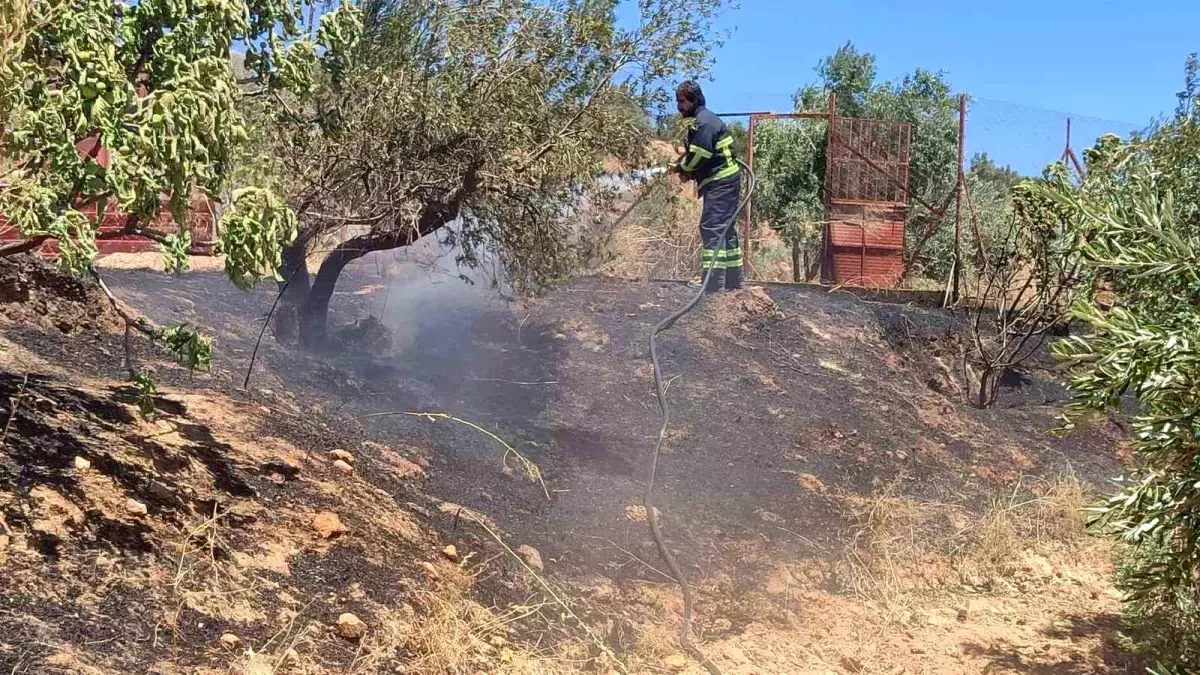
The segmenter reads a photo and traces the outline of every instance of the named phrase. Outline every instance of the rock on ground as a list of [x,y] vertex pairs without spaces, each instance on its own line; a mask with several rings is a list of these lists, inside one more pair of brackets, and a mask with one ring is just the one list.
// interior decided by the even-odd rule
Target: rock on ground
[[366,624],[353,613],[342,613],[337,620],[337,632],[340,637],[351,640],[357,640],[362,638],[366,632]]
[[319,536],[325,539],[330,539],[345,534],[349,529],[344,525],[336,513],[326,511],[318,514],[314,517],[312,524],[313,528]]
[[689,664],[689,660],[684,656],[680,654],[674,654],[664,659],[664,665],[669,669],[673,671],[681,671],[686,669]]
[[433,563],[427,561],[423,561],[419,564],[422,570],[431,581],[438,581],[441,579],[441,575],[433,564]]
[[530,545],[525,544],[520,546],[517,551],[525,560],[529,566],[539,572],[544,571],[544,565],[539,551]]

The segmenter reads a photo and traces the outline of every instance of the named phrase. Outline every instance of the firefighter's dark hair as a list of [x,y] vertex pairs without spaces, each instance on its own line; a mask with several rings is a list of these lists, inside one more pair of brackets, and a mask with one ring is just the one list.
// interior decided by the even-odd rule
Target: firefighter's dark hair
[[706,106],[706,99],[700,86],[695,80],[689,80],[680,84],[676,90],[678,94],[682,94],[684,98],[696,106]]

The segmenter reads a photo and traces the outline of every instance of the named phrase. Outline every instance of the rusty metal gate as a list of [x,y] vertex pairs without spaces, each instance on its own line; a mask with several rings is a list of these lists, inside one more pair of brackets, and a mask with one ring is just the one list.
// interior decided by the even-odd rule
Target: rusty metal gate
[[904,272],[904,240],[908,196],[907,192],[912,126],[903,122],[836,117],[830,114],[824,183],[826,224],[823,240],[822,282],[840,285],[879,287],[892,287],[898,284]]

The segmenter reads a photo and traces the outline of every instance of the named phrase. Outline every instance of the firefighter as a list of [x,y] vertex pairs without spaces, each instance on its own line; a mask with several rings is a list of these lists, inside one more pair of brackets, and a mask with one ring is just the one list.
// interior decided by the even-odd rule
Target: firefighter
[[712,270],[706,292],[740,289],[743,278],[743,261],[736,226],[726,228],[736,215],[741,185],[740,167],[734,160],[732,146],[734,140],[722,120],[705,107],[707,102],[700,87],[695,81],[685,81],[676,89],[677,110],[687,123],[687,146],[684,153],[670,169],[697,183],[697,191],[703,202],[700,229],[702,242],[701,263],[701,279]]

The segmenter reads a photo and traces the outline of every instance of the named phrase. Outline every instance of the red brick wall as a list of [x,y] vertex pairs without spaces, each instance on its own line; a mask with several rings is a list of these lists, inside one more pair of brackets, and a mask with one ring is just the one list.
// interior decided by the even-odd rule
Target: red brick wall
[[[187,220],[194,244],[203,249],[208,248],[215,242],[215,222],[216,204],[206,197],[199,196],[193,199]],[[97,247],[101,255],[119,252],[140,252],[157,250],[158,244],[142,237],[126,235],[97,241]],[[108,162],[108,151],[100,146],[97,138],[88,138],[78,143],[80,153],[106,166]],[[126,216],[110,209],[105,215],[99,229],[102,234],[121,230]],[[0,214],[0,241],[14,241],[22,239],[16,228]],[[150,226],[154,229],[165,232],[175,232],[176,227],[169,213],[164,211]],[[43,244],[39,252],[45,255],[54,255],[57,250],[57,244],[52,241]],[[93,205],[80,210],[95,222],[97,208]]]

